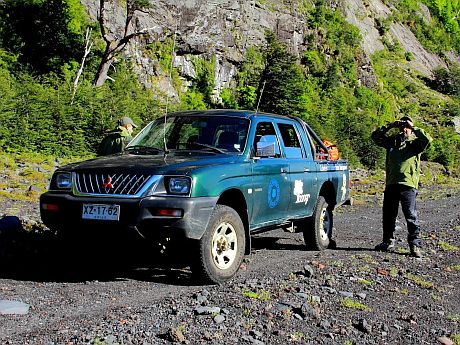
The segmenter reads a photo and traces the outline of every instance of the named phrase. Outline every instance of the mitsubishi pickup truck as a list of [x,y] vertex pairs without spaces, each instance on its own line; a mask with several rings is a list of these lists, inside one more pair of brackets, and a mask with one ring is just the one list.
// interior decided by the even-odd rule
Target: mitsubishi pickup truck
[[58,234],[76,236],[90,241],[97,234],[108,236],[117,232],[131,232],[148,241],[167,239],[164,243],[174,244],[173,238],[188,244],[176,255],[191,255],[191,270],[199,279],[212,283],[222,283],[232,278],[238,270],[245,254],[251,253],[251,236],[257,233],[282,228],[287,231],[302,233],[307,247],[314,250],[323,250],[332,245],[333,209],[349,201],[350,181],[347,160],[329,160],[326,146],[308,124],[298,117],[247,111],[225,110],[205,110],[173,113],[151,122],[135,136],[122,153],[96,158],[62,167],[55,171],[50,181],[49,190],[40,196],[40,212],[44,224]]

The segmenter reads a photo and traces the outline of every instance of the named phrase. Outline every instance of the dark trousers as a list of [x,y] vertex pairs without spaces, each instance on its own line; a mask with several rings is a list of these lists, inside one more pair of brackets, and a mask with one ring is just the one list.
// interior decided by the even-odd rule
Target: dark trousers
[[402,185],[396,185],[388,185],[385,190],[384,194],[383,209],[383,241],[388,242],[394,239],[394,235],[396,219],[398,212],[399,203],[401,204],[401,208],[407,223],[408,237],[408,242],[410,246],[421,246],[420,233],[420,228],[416,208],[416,197],[418,193],[417,189]]

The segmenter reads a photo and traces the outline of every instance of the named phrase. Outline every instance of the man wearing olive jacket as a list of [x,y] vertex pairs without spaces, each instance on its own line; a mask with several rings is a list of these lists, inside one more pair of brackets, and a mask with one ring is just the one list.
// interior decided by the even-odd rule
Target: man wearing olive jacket
[[99,146],[97,154],[100,156],[108,155],[122,152],[125,147],[129,142],[132,138],[133,129],[138,127],[137,126],[130,117],[125,116],[119,119],[117,123],[119,125],[115,129],[107,133],[106,137],[102,141]]
[[[414,126],[412,119],[408,116],[404,116],[399,120],[386,125],[379,128],[372,133],[371,137],[376,144],[386,149],[386,187],[384,192],[383,211],[383,241],[374,248],[379,251],[388,251],[394,248],[395,244],[394,233],[399,204],[401,202],[401,207],[407,223],[408,239],[411,255],[415,257],[421,257],[421,249],[420,228],[416,208],[416,198],[420,175],[420,158],[421,154],[428,146],[433,139],[421,129]],[[399,133],[392,135],[387,134],[393,128],[399,128]]]

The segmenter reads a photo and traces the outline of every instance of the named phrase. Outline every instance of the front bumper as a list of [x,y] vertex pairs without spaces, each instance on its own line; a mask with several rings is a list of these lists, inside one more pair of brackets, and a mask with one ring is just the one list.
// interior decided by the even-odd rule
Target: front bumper
[[[192,239],[200,239],[204,233],[208,224],[210,216],[217,202],[218,197],[204,197],[194,198],[153,196],[144,198],[78,197],[68,194],[48,192],[40,196],[40,210],[42,221],[51,229],[60,233],[72,232],[77,233],[89,232],[90,234],[97,230],[100,234],[104,228],[110,231],[130,229],[136,231],[145,237],[153,237],[163,235],[169,235]],[[95,220],[88,220],[82,219],[83,204],[110,204],[120,205],[120,215],[118,221]],[[181,216],[167,216],[159,215],[159,210],[170,209],[181,210]]]

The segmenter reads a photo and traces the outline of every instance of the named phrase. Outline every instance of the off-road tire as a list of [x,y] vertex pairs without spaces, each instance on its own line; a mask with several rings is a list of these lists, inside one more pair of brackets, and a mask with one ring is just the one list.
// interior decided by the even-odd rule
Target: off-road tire
[[303,230],[304,241],[308,249],[315,250],[325,250],[336,243],[331,239],[333,226],[333,214],[332,209],[328,204],[323,196],[319,196],[312,216],[305,220]]
[[245,233],[244,226],[238,214],[233,208],[223,205],[217,205],[211,215],[208,225],[204,234],[197,244],[197,257],[191,267],[193,275],[202,282],[220,284],[230,280],[237,272],[243,259],[245,248]]

